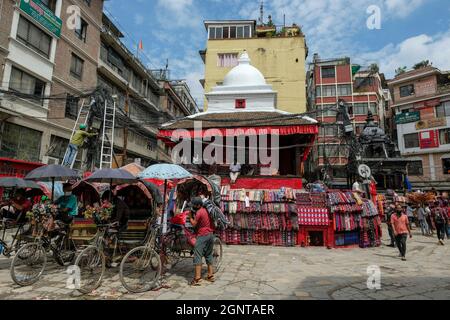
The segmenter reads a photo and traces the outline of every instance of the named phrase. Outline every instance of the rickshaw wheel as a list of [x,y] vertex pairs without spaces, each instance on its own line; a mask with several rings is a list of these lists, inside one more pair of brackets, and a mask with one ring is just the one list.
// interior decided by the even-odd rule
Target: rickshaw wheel
[[213,259],[214,273],[216,273],[220,270],[222,262],[223,254],[223,248],[221,239],[217,237],[214,238],[213,255]]
[[149,291],[155,287],[161,276],[162,269],[162,265],[160,257],[158,253],[152,249],[147,247],[139,247],[130,251],[123,259],[120,268],[120,279],[123,285],[129,292],[136,293],[141,293]]
[[17,284],[21,286],[27,286],[31,285],[35,283],[39,280],[43,273],[45,269],[47,261],[47,255],[45,249],[38,243],[31,243],[22,247],[17,253],[14,257],[11,263],[11,267],[10,272],[12,280]]
[[83,250],[77,258],[75,264],[79,269],[79,283],[77,283],[76,289],[80,292],[84,294],[88,294],[99,287],[101,283],[106,267],[105,257],[103,253],[98,248],[94,246],[90,246]]

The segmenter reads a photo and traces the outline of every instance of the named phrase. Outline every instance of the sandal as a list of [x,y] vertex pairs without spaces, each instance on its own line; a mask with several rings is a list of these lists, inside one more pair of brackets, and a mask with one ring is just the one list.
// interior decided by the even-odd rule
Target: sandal
[[206,279],[206,281],[211,282],[209,283],[214,283],[215,281],[215,277],[213,274],[212,276],[208,276]]
[[192,286],[201,286],[201,282],[202,280],[201,278],[199,279],[193,279],[191,283],[189,284]]

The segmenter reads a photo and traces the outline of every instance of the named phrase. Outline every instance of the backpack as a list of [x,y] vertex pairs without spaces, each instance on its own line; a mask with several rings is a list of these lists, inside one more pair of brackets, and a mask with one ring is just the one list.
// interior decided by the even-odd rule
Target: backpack
[[222,211],[215,203],[208,199],[204,201],[203,205],[207,211],[212,222],[216,230],[226,230],[230,224],[230,223]]
[[441,209],[438,209],[436,212],[435,220],[436,224],[444,224],[445,222],[445,218],[444,220],[443,214]]

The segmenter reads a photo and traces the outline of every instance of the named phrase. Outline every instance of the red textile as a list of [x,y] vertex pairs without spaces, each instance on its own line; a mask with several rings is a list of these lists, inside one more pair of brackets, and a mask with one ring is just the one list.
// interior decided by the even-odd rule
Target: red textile
[[328,213],[328,209],[324,208],[298,207],[298,217],[299,225],[304,226],[328,226],[330,223]]
[[273,178],[267,177],[269,178],[260,177],[262,178],[238,178],[235,184],[231,184],[229,178],[222,178],[222,185],[230,185],[230,189],[261,189],[261,185],[266,190],[278,190],[283,187],[288,188],[295,189],[299,190],[303,188],[302,180],[299,178]]
[[[193,130],[189,130],[191,138],[198,137],[210,137],[215,135],[219,132],[224,136],[258,135],[280,135],[311,134],[318,135],[318,125],[299,125],[297,126],[278,126],[256,127],[227,128],[221,128],[205,129],[200,132]],[[158,138],[162,139],[167,138],[172,138],[172,133],[176,130],[159,130]]]

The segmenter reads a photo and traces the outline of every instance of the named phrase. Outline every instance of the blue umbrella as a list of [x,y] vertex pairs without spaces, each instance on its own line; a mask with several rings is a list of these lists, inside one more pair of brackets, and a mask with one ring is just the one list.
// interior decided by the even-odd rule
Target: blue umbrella
[[164,180],[163,208],[164,210],[164,226],[166,225],[166,221],[167,217],[166,210],[166,204],[167,181],[174,179],[181,179],[190,178],[194,176],[181,166],[173,164],[157,164],[149,167],[139,174],[138,177],[142,179],[155,179]]
[[182,167],[178,165],[172,164],[157,164],[149,167],[139,174],[138,177],[144,179],[158,179],[163,180],[182,179],[189,178],[193,175]]

